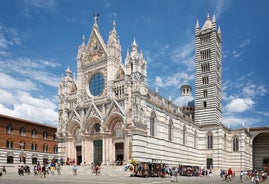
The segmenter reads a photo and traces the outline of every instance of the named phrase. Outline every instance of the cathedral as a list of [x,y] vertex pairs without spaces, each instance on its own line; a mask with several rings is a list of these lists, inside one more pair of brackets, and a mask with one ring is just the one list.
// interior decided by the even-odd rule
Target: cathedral
[[[237,170],[260,167],[269,154],[260,155],[258,159],[254,160],[253,140],[255,136],[269,130],[256,130],[252,134],[250,129],[245,128],[233,129],[225,126],[222,122],[222,35],[220,27],[216,23],[216,18],[208,15],[203,25],[200,27],[198,19],[195,28],[195,97],[192,97],[192,88],[185,79],[185,84],[181,86],[181,96],[173,101],[160,95],[157,90],[149,89],[147,82],[147,64],[142,52],[138,51],[136,40],[133,41],[123,62],[122,60],[120,40],[116,30],[116,25],[114,21],[106,44],[98,29],[98,17],[95,16],[91,32],[87,44],[83,35],[82,44],[78,47],[76,76],[74,76],[68,66],[65,76],[61,79],[58,90],[59,102],[58,108],[59,112],[57,135],[59,141],[58,148],[58,156],[67,160],[74,159],[76,163],[114,164],[118,159],[126,163],[133,159],[139,162],[164,163],[171,165],[190,165],[217,170],[231,167]],[[265,144],[269,142],[259,141]],[[267,132],[266,139],[269,137]]]

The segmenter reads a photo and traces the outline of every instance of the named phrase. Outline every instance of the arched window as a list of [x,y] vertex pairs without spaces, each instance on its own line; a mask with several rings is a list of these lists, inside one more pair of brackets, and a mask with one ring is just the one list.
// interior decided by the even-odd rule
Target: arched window
[[173,125],[173,124],[171,120],[170,120],[168,124],[168,140],[171,141],[172,141],[172,137],[173,131],[172,133]]
[[58,148],[56,144],[54,147],[54,153],[58,153]]
[[43,139],[48,139],[48,134],[45,130],[43,133]]
[[23,150],[25,149],[25,142],[24,141],[20,141],[19,146],[20,149]]
[[187,141],[187,135],[186,130],[186,126],[184,124],[183,131],[183,145],[185,145]]
[[26,128],[22,127],[20,129],[20,136],[25,136],[25,129]]
[[14,157],[12,156],[7,156],[7,163],[14,163]]
[[37,133],[36,129],[33,129],[32,132],[32,136],[33,138],[37,138]]
[[207,145],[208,149],[213,149],[213,136],[211,132],[209,132],[207,136]]
[[93,134],[97,134],[100,133],[101,129],[101,125],[98,123],[96,123],[93,128]]
[[48,152],[48,145],[44,144],[43,147],[43,152]]
[[36,158],[38,157],[32,157],[32,164],[37,164],[38,159]]
[[32,143],[31,148],[32,151],[37,151],[37,144],[36,143]]
[[7,140],[6,143],[6,148],[9,149],[13,149],[13,141]]
[[7,124],[6,130],[6,134],[11,134],[13,130],[13,128],[11,124],[9,124],[8,126]]
[[150,119],[150,136],[155,136],[155,120],[156,118],[155,113],[152,113]]
[[233,139],[233,152],[235,152],[239,151],[239,140],[237,136],[234,136]]

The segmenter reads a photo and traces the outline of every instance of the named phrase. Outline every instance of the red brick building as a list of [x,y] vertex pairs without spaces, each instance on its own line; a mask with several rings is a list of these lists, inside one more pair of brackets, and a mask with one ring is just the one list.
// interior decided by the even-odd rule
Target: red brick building
[[57,153],[58,149],[57,142],[55,138],[55,134],[57,130],[56,127],[46,125],[22,119],[12,117],[0,114],[0,164],[17,164],[21,163],[30,164],[34,164],[38,162],[42,163],[48,161],[52,159],[57,159]]

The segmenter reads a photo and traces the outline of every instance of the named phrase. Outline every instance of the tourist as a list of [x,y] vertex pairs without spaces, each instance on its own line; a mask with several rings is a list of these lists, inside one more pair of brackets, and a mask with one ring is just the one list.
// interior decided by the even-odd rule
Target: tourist
[[242,183],[242,180],[244,173],[241,169],[240,176],[240,183]]
[[229,168],[227,173],[228,177],[228,182],[232,182],[231,181],[233,175],[233,172],[231,168]]
[[99,165],[98,164],[95,168],[96,176],[99,175],[100,177],[100,169],[101,169]]
[[38,176],[38,165],[35,165],[33,169],[34,175],[34,176]]
[[45,179],[46,175],[46,171],[47,173],[46,169],[46,165],[44,163],[41,169],[41,178],[44,177]]
[[61,175],[61,164],[59,163],[57,163],[56,168],[58,176],[59,175]]
[[2,168],[2,172],[6,174],[6,167],[4,165]]
[[77,167],[76,163],[73,167],[73,174],[76,175],[77,175]]

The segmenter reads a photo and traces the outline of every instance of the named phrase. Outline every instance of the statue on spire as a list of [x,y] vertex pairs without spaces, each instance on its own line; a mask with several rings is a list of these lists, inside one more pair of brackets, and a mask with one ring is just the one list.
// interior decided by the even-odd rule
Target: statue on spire
[[187,84],[188,84],[188,76],[189,75],[185,74],[184,79],[184,83]]
[[98,13],[93,15],[94,19],[94,24],[97,25],[98,21],[99,14]]

